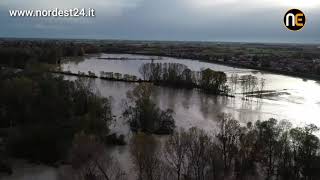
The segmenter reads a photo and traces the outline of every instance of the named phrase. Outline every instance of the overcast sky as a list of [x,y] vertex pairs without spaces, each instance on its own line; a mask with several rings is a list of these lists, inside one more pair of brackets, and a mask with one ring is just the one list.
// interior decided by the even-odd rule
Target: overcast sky
[[[50,38],[113,39],[150,40],[174,40],[197,41],[274,42],[283,42],[320,43],[320,0],[0,0],[0,37],[29,37]],[[81,8],[94,8],[96,11],[96,18],[32,18],[10,17],[8,9],[48,9],[59,8],[63,9],[76,7]],[[300,32],[293,32],[286,29],[283,24],[283,15],[291,8],[297,8],[301,10],[305,13],[307,20],[305,27]]]

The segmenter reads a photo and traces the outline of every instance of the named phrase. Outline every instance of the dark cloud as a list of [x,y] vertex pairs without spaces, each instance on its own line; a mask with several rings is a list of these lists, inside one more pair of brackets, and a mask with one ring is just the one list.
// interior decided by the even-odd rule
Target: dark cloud
[[[319,8],[307,8],[303,11],[307,14],[307,23],[303,30],[299,32],[295,32],[287,31],[283,25],[282,19],[284,14],[288,8],[284,6],[271,5],[257,4],[255,8],[248,6],[254,2],[251,0],[247,0],[245,4],[235,0],[230,0],[225,4],[211,1],[215,3],[197,5],[195,0],[126,0],[107,0],[99,4],[97,0],[92,0],[91,4],[83,0],[77,1],[71,0],[75,2],[79,2],[79,6],[96,8],[97,13],[97,17],[93,18],[19,18],[9,17],[8,9],[15,8],[16,3],[11,4],[6,0],[4,1],[8,3],[0,3],[0,24],[1,22],[0,36],[11,37],[40,37],[63,38],[86,38],[109,39],[130,39],[153,40],[193,40],[219,41],[290,42],[297,42],[320,43],[320,32],[318,28],[320,24],[320,16]],[[273,0],[263,0],[262,2],[267,1],[277,2]],[[40,0],[31,0],[27,2],[35,2]],[[63,7],[63,2],[58,0],[62,2],[58,5]],[[12,0],[13,3],[19,0]]]

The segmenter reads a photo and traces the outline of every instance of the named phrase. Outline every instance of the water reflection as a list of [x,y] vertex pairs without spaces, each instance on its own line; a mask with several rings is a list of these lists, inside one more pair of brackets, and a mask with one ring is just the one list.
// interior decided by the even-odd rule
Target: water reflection
[[[288,119],[295,125],[302,126],[306,124],[313,123],[319,125],[318,118],[320,114],[320,86],[319,82],[311,80],[306,81],[301,78],[287,76],[257,71],[249,69],[235,68],[226,66],[191,60],[170,58],[164,57],[159,61],[156,57],[148,56],[141,56],[125,54],[101,54],[87,57],[81,62],[75,62],[69,61],[62,65],[62,68],[74,72],[83,71],[81,72],[93,71],[98,74],[102,71],[118,72],[140,76],[139,68],[142,64],[152,61],[146,59],[154,59],[153,62],[172,62],[186,64],[191,70],[199,70],[202,68],[209,68],[226,72],[229,76],[233,73],[237,73],[239,76],[244,75],[253,75],[260,79],[266,79],[265,90],[275,90],[277,93],[264,99],[254,99],[251,101],[243,101],[241,94],[233,99],[207,95],[195,90],[179,90],[170,88],[158,87],[154,90],[153,97],[158,105],[163,109],[170,108],[174,110],[178,126],[187,127],[195,126],[202,127],[206,129],[214,128],[214,122],[218,113],[225,112],[233,114],[235,118],[244,123],[251,121],[264,120],[271,118],[284,119]],[[126,97],[126,92],[136,86],[136,84],[114,82],[99,80],[95,80],[98,88],[103,96],[113,96],[114,100],[114,109],[116,114],[121,114],[121,100]],[[126,59],[137,59],[135,60],[118,60],[119,58]],[[107,56],[108,60],[98,58],[106,58]],[[112,60],[112,58],[117,58],[117,60]]]
[[[242,101],[241,97],[231,98],[224,97],[205,94],[200,91],[196,90],[177,89],[166,87],[155,87],[152,96],[152,98],[159,107],[163,109],[169,108],[174,110],[177,127],[189,128],[192,127],[198,127],[211,132],[216,126],[217,116],[223,112],[228,112],[234,114],[235,118],[239,119],[241,122],[245,123],[249,121],[254,121],[262,118],[267,119],[270,115],[261,111],[263,105],[262,101]],[[127,134],[129,130],[128,127],[121,116],[123,108],[123,104],[122,102],[126,97],[126,92],[133,89],[137,84],[109,81],[97,79],[94,81],[95,85],[103,96],[107,97],[112,96],[112,105],[114,114],[117,116],[117,122],[112,129],[117,132]]]
[[[166,87],[156,87],[153,92],[152,97],[156,104],[163,109],[172,108],[175,113],[176,124],[178,128],[183,127],[183,128],[198,127],[211,133],[215,132],[218,115],[223,112],[230,113],[243,124],[251,121],[262,120],[266,120],[270,118],[275,118],[279,120],[286,119],[296,125],[301,126],[312,123],[320,126],[318,119],[320,116],[320,82],[311,80],[304,81],[304,79],[244,69],[236,68],[196,61],[186,60],[180,60],[172,58],[165,58],[162,60],[154,60],[161,62],[175,62],[185,64],[193,70],[199,70],[203,67],[208,67],[217,70],[223,71],[230,75],[232,73],[238,73],[239,75],[254,74],[258,79],[262,78],[266,79],[266,90],[276,90],[283,93],[268,98],[262,99],[243,100],[241,95],[231,98],[209,95],[196,90],[175,89]],[[145,58],[145,56],[125,55],[103,55],[90,56],[82,60],[65,62],[61,67],[65,70],[69,70],[73,72],[83,71],[81,72],[93,71],[99,74],[100,71],[118,72],[140,76],[138,70],[141,64],[147,62],[147,60],[102,60],[97,57],[126,57]],[[87,81],[94,91],[98,92],[105,97],[112,97],[112,106],[116,121],[110,129],[114,132],[124,134],[128,137],[130,133],[128,125],[121,116],[123,108],[123,101],[126,97],[127,92],[138,85],[135,83],[127,83],[92,79]],[[30,171],[23,170],[22,174],[18,172],[15,176],[7,178],[7,180],[16,179],[57,179],[57,170],[47,167],[39,172],[34,170]],[[128,174],[132,174],[132,168],[129,161],[130,157],[127,147],[124,146],[120,147],[115,147],[112,152],[114,157],[119,160],[122,167]],[[66,79],[74,80],[76,78],[66,76]]]

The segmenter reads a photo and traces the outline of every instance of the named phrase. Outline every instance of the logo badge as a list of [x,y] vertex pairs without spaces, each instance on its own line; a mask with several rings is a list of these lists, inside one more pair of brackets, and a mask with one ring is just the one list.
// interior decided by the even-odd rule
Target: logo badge
[[304,27],[306,20],[305,14],[300,10],[296,9],[291,9],[285,14],[284,19],[284,23],[286,27],[290,30],[295,31],[301,30]]

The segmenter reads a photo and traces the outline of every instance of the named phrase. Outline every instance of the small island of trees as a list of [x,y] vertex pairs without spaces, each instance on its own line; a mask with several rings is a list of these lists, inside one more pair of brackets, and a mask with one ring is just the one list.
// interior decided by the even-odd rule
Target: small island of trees
[[142,83],[132,90],[127,93],[127,96],[129,100],[123,114],[128,121],[131,128],[134,132],[140,132],[158,134],[173,134],[175,126],[175,122],[173,116],[173,111],[169,109],[164,111],[155,106],[157,105],[151,100],[152,85],[147,83]]
[[208,93],[217,94],[228,94],[228,86],[226,85],[227,79],[227,75],[223,72],[215,71],[209,68],[199,71],[193,71],[185,65],[177,63],[146,63],[141,66],[139,70],[144,80],[147,80],[153,82],[157,85],[162,85],[183,88],[198,88],[203,90]]

